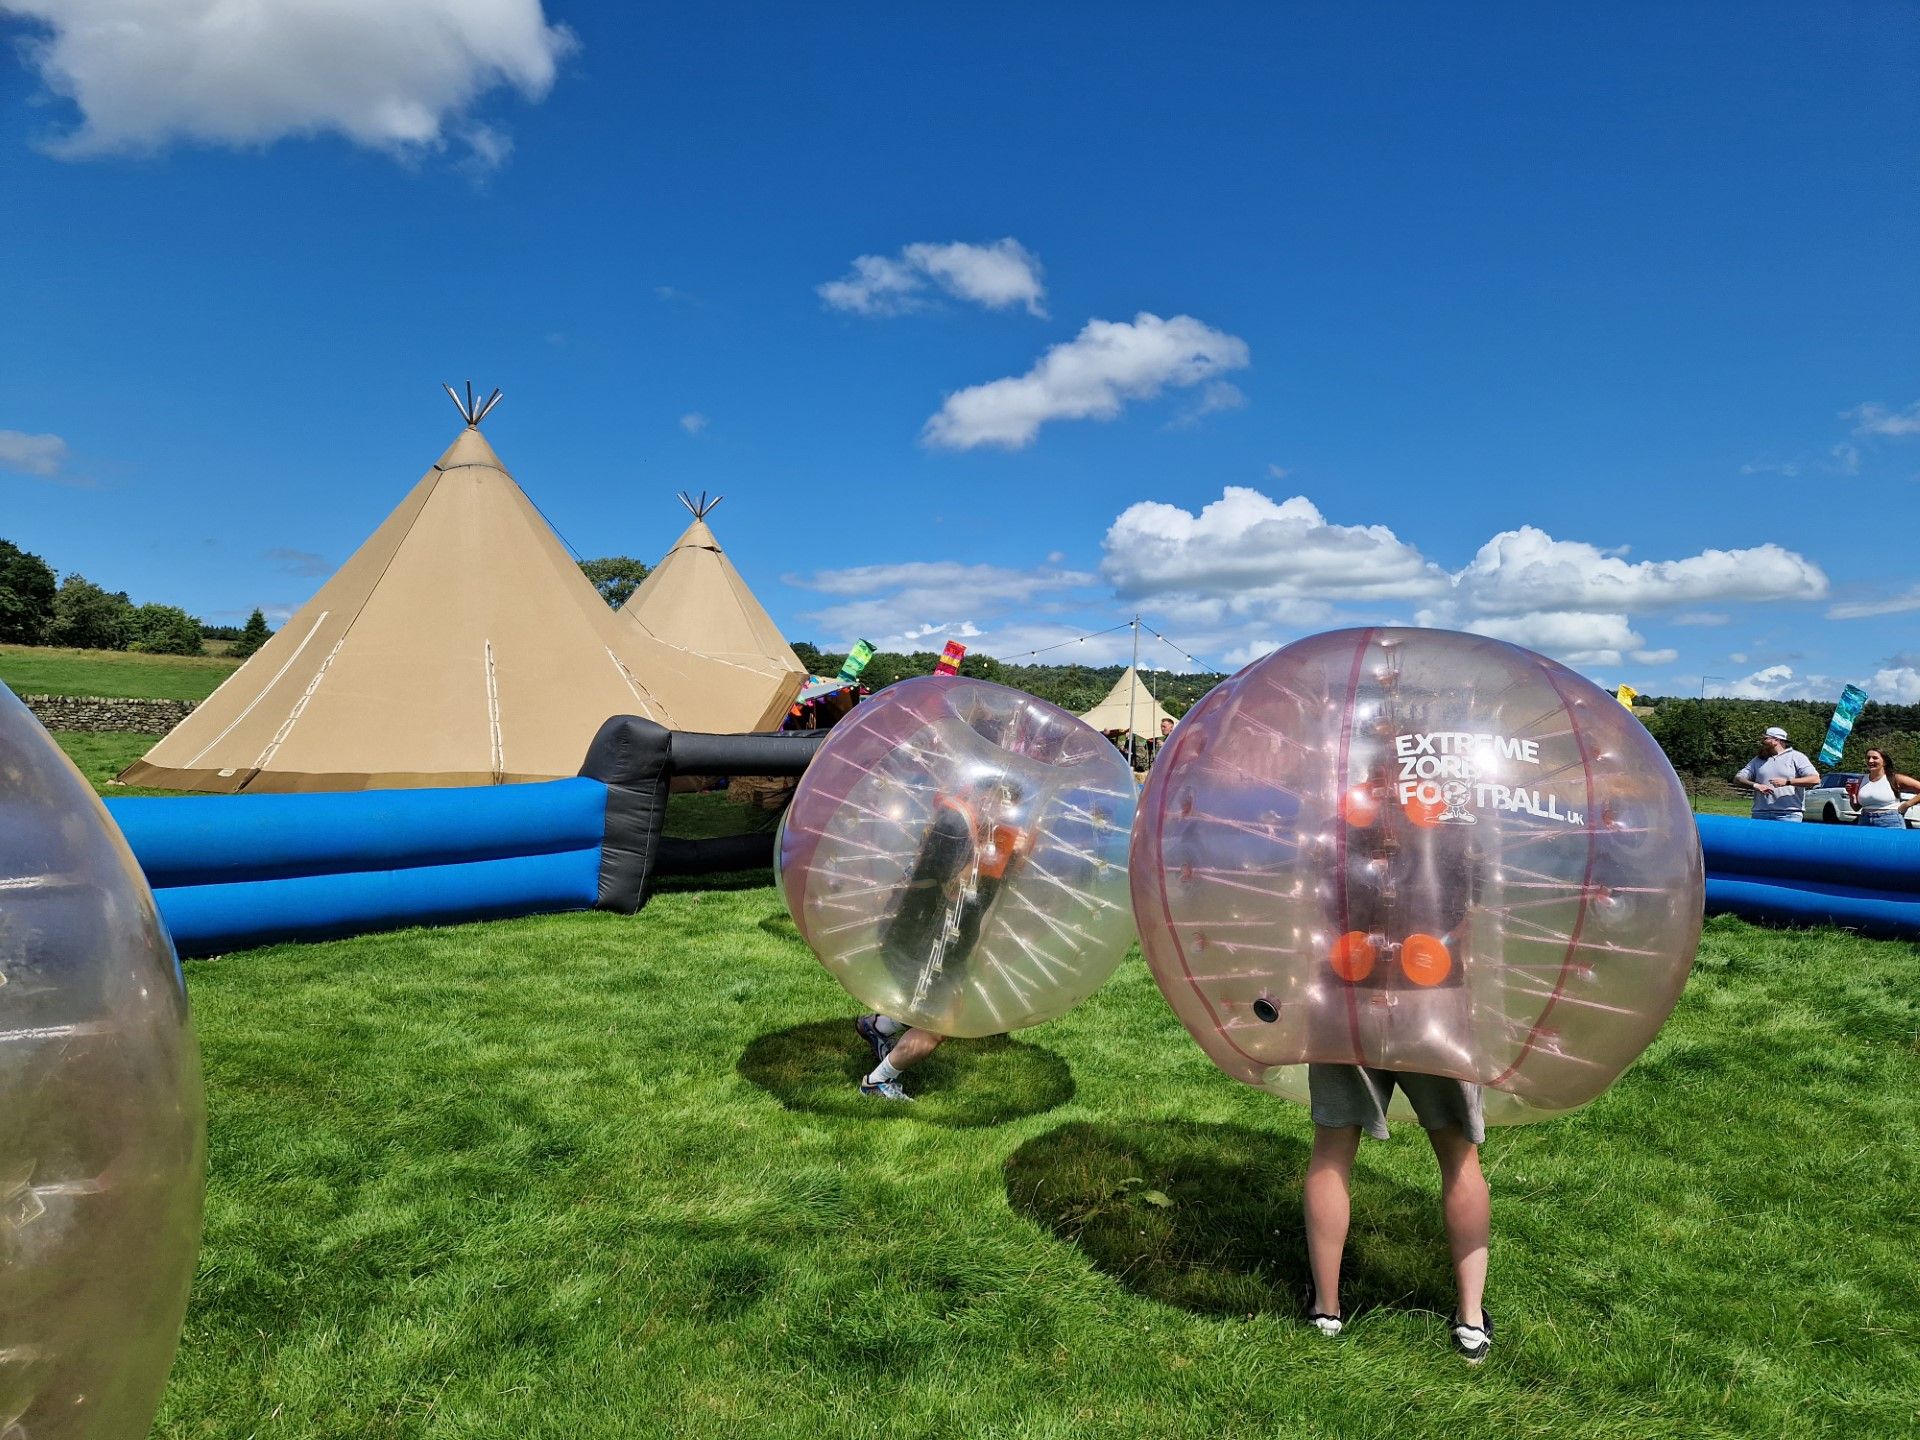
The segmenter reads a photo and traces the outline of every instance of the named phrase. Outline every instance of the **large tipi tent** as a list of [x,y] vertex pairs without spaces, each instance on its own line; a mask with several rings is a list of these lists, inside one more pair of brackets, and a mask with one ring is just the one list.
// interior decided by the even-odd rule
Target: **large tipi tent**
[[399,505],[307,604],[209,698],[119,778],[127,783],[207,791],[317,791],[529,781],[576,774],[598,727],[613,714],[636,714],[675,728],[701,728],[708,680],[698,659],[653,640],[611,610],[483,438],[477,426],[499,395],[476,407],[469,391],[463,432]]
[[709,675],[711,704],[724,708],[723,723],[702,726],[727,732],[777,728],[807,677],[807,671],[719,545],[705,519],[721,497],[708,501],[704,493],[697,502],[684,494],[679,497],[693,515],[693,521],[635,591],[621,611],[655,641],[698,658]]
[[1131,731],[1134,735],[1154,740],[1161,737],[1161,722],[1174,719],[1152,696],[1133,667],[1129,666],[1105,698],[1081,717],[1087,724],[1104,733]]

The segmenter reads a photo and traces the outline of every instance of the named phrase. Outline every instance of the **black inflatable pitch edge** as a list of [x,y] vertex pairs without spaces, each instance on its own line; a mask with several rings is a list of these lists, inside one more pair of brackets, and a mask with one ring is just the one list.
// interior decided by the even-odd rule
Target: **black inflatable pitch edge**
[[647,902],[656,873],[690,874],[764,867],[771,862],[771,836],[720,837],[709,841],[664,840],[663,833],[670,783],[676,775],[719,776],[796,776],[802,774],[824,739],[825,731],[716,734],[672,731],[640,716],[616,716],[605,722],[592,740],[580,774],[607,785],[606,822],[596,907],[632,914]]

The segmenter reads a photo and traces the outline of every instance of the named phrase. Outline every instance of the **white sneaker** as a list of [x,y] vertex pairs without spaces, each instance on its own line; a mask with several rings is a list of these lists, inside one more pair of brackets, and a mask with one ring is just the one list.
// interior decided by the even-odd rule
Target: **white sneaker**
[[1467,1325],[1455,1315],[1451,1329],[1452,1347],[1471,1365],[1477,1365],[1483,1362],[1489,1353],[1494,1327],[1491,1315],[1482,1306],[1482,1323],[1478,1325]]

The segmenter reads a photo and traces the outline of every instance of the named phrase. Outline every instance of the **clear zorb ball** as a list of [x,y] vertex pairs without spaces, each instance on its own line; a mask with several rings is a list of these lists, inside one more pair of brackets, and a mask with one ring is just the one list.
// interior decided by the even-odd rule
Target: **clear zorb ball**
[[89,786],[12,692],[0,685],[0,1435],[14,1440],[139,1440],[152,1424],[177,1343],[200,1236],[206,1130],[199,1058],[178,966],[149,889],[129,850]]
[[1645,726],[1606,692],[1558,663],[1498,640],[1431,629],[1345,630],[1301,640],[1246,668],[1206,696],[1176,729],[1143,793],[1131,860],[1132,895],[1146,959],[1171,1007],[1217,1065],[1237,1079],[1304,1101],[1307,1062],[1342,1062],[1455,1077],[1485,1085],[1488,1121],[1513,1123],[1575,1108],[1602,1093],[1647,1046],[1675,1005],[1699,942],[1704,890],[1698,835],[1683,787]]
[[1127,893],[1127,851],[1137,794],[1130,767],[1112,743],[1067,712],[1016,690],[973,679],[929,677],[893,684],[834,727],[801,780],[776,839],[776,868],[795,926],[831,972],[863,1005],[907,1024],[962,1038],[998,1034],[1058,1017],[1098,989],[1119,963],[1134,938]]

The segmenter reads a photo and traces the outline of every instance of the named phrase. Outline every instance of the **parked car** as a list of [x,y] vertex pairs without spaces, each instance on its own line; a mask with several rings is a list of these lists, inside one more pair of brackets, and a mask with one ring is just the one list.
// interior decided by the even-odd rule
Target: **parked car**
[[[1832,772],[1822,777],[1820,785],[1806,791],[1803,803],[1803,815],[1806,820],[1830,824],[1853,823],[1858,814],[1854,796],[1858,787],[1866,778],[1862,772]],[[1906,823],[1909,828],[1920,828],[1920,805],[1907,812]]]
[[1803,800],[1803,815],[1806,820],[1828,824],[1851,823],[1858,814],[1852,794],[1866,777],[1860,772],[1832,772],[1822,776],[1819,786],[1806,790]]

